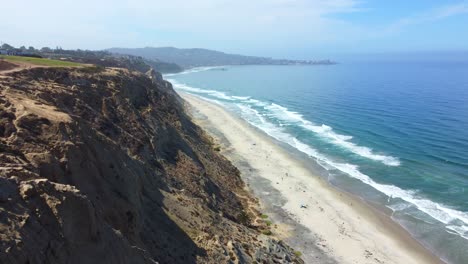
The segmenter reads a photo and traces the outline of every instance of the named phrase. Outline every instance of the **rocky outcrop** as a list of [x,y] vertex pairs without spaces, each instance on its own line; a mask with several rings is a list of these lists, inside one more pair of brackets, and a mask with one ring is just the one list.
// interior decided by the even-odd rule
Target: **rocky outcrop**
[[215,151],[209,138],[186,116],[180,99],[169,83],[164,81],[158,73],[148,71],[147,75],[122,69],[89,68],[69,69],[37,68],[13,73],[0,80],[0,263],[290,263],[302,263],[288,246],[257,231],[250,222],[251,212],[246,209],[253,200],[245,190],[237,169]]

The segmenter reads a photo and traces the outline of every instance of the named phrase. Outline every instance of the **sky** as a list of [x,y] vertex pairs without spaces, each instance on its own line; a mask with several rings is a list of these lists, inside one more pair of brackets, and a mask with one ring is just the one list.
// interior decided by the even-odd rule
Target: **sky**
[[90,49],[94,50],[116,47],[172,46],[182,48],[208,48],[233,53],[281,58],[308,58],[333,54],[428,51],[437,50],[468,50],[468,1],[428,0],[287,0],[125,0],[30,0],[12,1],[0,0],[0,41],[16,46],[55,47],[59,46],[66,49]]

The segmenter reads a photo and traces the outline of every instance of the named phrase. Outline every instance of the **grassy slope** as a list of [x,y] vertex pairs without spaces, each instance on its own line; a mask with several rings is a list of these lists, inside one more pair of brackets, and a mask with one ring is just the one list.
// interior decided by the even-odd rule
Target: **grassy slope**
[[4,59],[5,61],[16,62],[30,63],[31,64],[43,66],[60,67],[72,67],[85,66],[85,65],[78,63],[57,60],[53,60],[45,58],[35,58],[31,57],[15,56],[8,56],[0,55],[0,59]]

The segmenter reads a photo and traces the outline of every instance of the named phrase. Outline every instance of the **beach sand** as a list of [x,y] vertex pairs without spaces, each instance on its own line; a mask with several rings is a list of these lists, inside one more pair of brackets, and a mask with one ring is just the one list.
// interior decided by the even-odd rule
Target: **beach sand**
[[284,240],[301,253],[306,263],[439,263],[442,262],[416,241],[402,228],[386,215],[355,197],[336,189],[306,166],[306,161],[296,157],[276,141],[218,105],[188,94],[178,92],[185,100],[195,122],[207,131],[221,147],[222,153],[239,169],[248,188],[259,200],[261,206],[259,210],[266,214],[274,224],[272,230],[274,235]]

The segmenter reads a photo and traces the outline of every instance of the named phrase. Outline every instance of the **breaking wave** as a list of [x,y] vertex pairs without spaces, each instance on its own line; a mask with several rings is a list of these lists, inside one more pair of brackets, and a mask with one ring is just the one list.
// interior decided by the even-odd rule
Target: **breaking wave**
[[[326,140],[355,154],[391,166],[400,166],[400,161],[394,157],[376,153],[370,148],[357,145],[351,142],[352,136],[344,135],[335,132],[332,127],[323,124],[317,125],[307,120],[300,114],[277,104],[264,102],[247,96],[232,96],[222,92],[191,87],[170,79],[175,88],[225,106],[234,106],[239,110],[241,117],[251,124],[277,140],[283,142],[314,159],[324,168],[329,171],[336,170],[358,180],[389,197],[389,201],[395,199],[403,200],[406,205],[399,203],[386,205],[394,211],[416,209],[445,225],[447,231],[457,234],[468,240],[468,213],[453,209],[420,196],[416,190],[405,190],[393,185],[377,183],[367,175],[361,172],[357,165],[335,161],[287,132],[283,123],[277,124],[269,121],[266,117],[273,117],[287,124],[299,126],[318,135]],[[256,108],[262,109],[266,112],[259,112]]]

